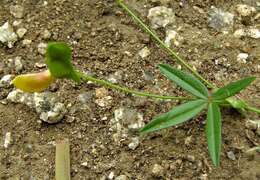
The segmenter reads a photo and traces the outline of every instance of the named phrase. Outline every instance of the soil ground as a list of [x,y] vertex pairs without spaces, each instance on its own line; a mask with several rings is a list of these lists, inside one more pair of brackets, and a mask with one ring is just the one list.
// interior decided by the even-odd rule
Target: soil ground
[[[54,179],[54,167],[55,148],[53,143],[56,139],[69,138],[71,147],[71,163],[72,179],[78,180],[89,179],[103,179],[113,172],[116,176],[125,175],[130,179],[243,179],[249,180],[260,179],[260,155],[248,156],[243,152],[260,144],[259,136],[244,126],[247,119],[260,119],[253,113],[243,116],[233,110],[223,110],[223,123],[221,164],[219,168],[213,167],[209,158],[204,130],[205,126],[205,114],[200,116],[180,126],[141,137],[139,146],[134,150],[129,149],[129,138],[123,139],[119,143],[114,141],[110,121],[114,116],[114,111],[121,107],[127,107],[143,114],[146,123],[156,115],[165,112],[170,109],[174,102],[155,101],[123,94],[109,89],[108,94],[112,97],[112,103],[104,107],[97,106],[93,96],[87,104],[87,108],[79,108],[78,95],[83,92],[93,92],[100,87],[93,84],[76,85],[72,82],[59,81],[49,89],[58,99],[66,105],[70,103],[74,110],[69,112],[62,121],[56,124],[39,123],[39,115],[25,105],[12,103],[0,104],[0,179]],[[178,65],[150,39],[114,1],[86,0],[77,0],[73,1],[61,0],[48,1],[46,6],[42,0],[36,1],[32,0],[20,1],[0,0],[0,24],[16,20],[10,13],[9,7],[16,4],[24,6],[24,14],[21,25],[28,30],[23,39],[29,39],[33,42],[28,46],[23,46],[21,39],[10,49],[4,45],[0,44],[0,63],[6,62],[10,59],[21,56],[24,67],[22,73],[39,71],[34,63],[44,63],[44,57],[37,52],[38,43],[52,41],[65,41],[73,47],[75,67],[91,73],[100,78],[105,79],[116,72],[121,72],[122,77],[119,83],[135,89],[164,94],[174,94],[183,95],[182,91],[174,86],[159,73],[157,64],[164,62],[174,66]],[[260,70],[259,66],[260,54],[259,40],[250,38],[234,38],[232,29],[228,34],[219,33],[208,26],[208,11],[213,6],[232,12],[237,4],[242,3],[253,4],[257,1],[243,1],[238,0],[222,1],[184,1],[182,6],[176,1],[170,1],[166,6],[173,8],[176,16],[176,25],[183,28],[178,32],[185,40],[175,50],[190,63],[194,65],[202,76],[220,86],[229,82],[245,76],[252,75],[259,77]],[[251,86],[239,95],[252,104],[260,107],[260,79],[258,78]],[[162,4],[155,1],[132,1],[125,1],[134,10],[148,23],[146,18],[149,8]],[[237,63],[237,56],[241,51],[250,54],[250,60],[246,63]],[[246,24],[236,19],[234,23],[234,29],[259,24],[259,19]],[[2,146],[6,132],[11,132],[13,142],[7,149]],[[145,59],[140,58],[138,52],[146,45],[152,53]],[[151,171],[156,163],[162,168],[158,176]],[[17,74],[4,66],[0,76],[10,73]],[[42,39],[44,30],[51,32],[51,37],[47,39]],[[148,80],[143,76],[147,71],[153,78]],[[164,30],[158,29],[159,35],[164,39]],[[228,152],[234,153],[235,159],[227,157]],[[6,95],[2,95],[3,101]],[[84,161],[88,164],[83,166]]]

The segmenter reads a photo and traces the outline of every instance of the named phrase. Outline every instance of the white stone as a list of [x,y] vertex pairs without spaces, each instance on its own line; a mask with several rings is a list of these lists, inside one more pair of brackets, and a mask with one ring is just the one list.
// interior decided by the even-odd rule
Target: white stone
[[38,52],[43,55],[44,55],[46,51],[47,45],[46,43],[39,43],[38,46]]
[[144,58],[148,57],[151,53],[148,47],[145,47],[141,49],[138,53],[140,57],[144,59]]
[[67,111],[64,104],[57,101],[54,96],[51,95],[51,93],[44,92],[42,93],[25,93],[19,90],[15,90],[11,92],[7,95],[7,100],[10,100],[11,102],[20,103],[24,104],[36,110],[36,111],[39,115],[41,120],[42,120],[49,123],[56,123],[62,120]]
[[32,42],[32,40],[26,39],[25,38],[22,42],[23,45],[26,46],[31,44]]
[[4,76],[0,79],[0,88],[9,87],[12,79],[13,77],[13,75],[9,74]]
[[82,166],[87,167],[88,166],[88,162],[85,162],[81,163]]
[[173,9],[162,6],[158,6],[150,9],[149,10],[148,16],[147,16],[151,23],[152,28],[157,29],[162,27],[164,28],[169,25],[172,25],[175,21],[175,15],[172,10]]
[[113,179],[115,175],[113,171],[109,173],[108,178],[108,179],[112,180]]
[[182,41],[183,39],[176,31],[172,30],[167,30],[166,33],[165,43],[169,48],[172,44],[173,42],[173,45],[178,46],[179,46],[181,40]]
[[18,5],[13,5],[11,6],[10,7],[10,13],[16,18],[22,18],[24,13],[24,8],[22,6]]
[[15,27],[20,25],[22,22],[22,20],[16,20],[13,22],[13,26],[15,26]]
[[234,15],[228,12],[223,11],[222,9],[217,9],[219,8],[212,7],[209,13],[209,26],[217,30],[218,31],[225,32],[230,29],[233,25],[233,23]]
[[256,9],[254,7],[244,4],[239,4],[236,6],[236,10],[240,16],[251,16],[256,13]]
[[21,38],[26,34],[27,30],[28,29],[23,28],[19,28],[16,32],[19,38]]
[[247,61],[247,59],[249,55],[246,53],[240,53],[239,55],[238,53],[237,60],[239,62],[246,63]]
[[10,145],[12,141],[11,134],[11,132],[7,132],[5,135],[4,144],[4,148],[8,148]]
[[45,39],[49,39],[51,36],[51,34],[46,28],[43,32],[43,38]]
[[152,174],[157,177],[159,177],[163,175],[164,174],[164,170],[162,166],[158,164],[154,164],[153,168],[152,169]]
[[16,72],[20,72],[23,68],[23,65],[21,61],[21,57],[19,56],[17,56],[14,60],[14,65]]
[[131,139],[133,141],[128,145],[129,149],[134,150],[139,146],[139,138],[137,137],[135,137]]
[[12,26],[8,23],[10,22],[6,22],[5,24],[0,27],[0,41],[3,43],[7,43],[7,46],[10,48],[12,48],[15,43],[18,39],[16,34],[13,30]]
[[260,30],[255,28],[250,28],[248,29],[239,29],[234,32],[234,36],[238,38],[245,37],[250,37],[256,39],[260,38]]

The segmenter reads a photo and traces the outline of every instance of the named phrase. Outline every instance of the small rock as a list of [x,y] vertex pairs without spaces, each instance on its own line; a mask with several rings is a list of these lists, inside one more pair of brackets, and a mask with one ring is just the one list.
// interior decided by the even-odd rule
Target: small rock
[[95,89],[95,94],[96,98],[103,98],[107,96],[108,96],[108,92],[107,88],[103,87]]
[[149,56],[151,52],[150,51],[148,48],[149,47],[145,47],[141,49],[138,53],[140,57],[144,59],[145,58]]
[[114,179],[117,180],[127,180],[128,179],[126,175],[121,175],[119,176],[118,176]]
[[22,42],[22,45],[25,46],[30,45],[32,42],[32,40],[26,39],[25,38]]
[[158,164],[155,164],[152,169],[152,173],[155,177],[159,177],[163,176],[164,172],[164,170],[162,166]]
[[14,75],[9,74],[4,76],[0,79],[0,88],[9,88],[10,87],[13,76]]
[[13,28],[9,24],[7,21],[5,24],[0,27],[0,41],[3,43],[7,43],[7,46],[10,48],[12,48],[15,43],[18,39],[16,34],[13,30]]
[[16,18],[22,18],[24,13],[24,8],[22,6],[18,5],[13,5],[11,6],[10,7],[10,13]]
[[35,67],[40,68],[38,69],[46,68],[46,64],[42,63],[35,63]]
[[233,151],[228,151],[227,153],[227,157],[232,160],[235,161],[236,159],[235,155]]
[[260,120],[253,120],[255,121],[251,120],[247,120],[245,125],[248,129],[253,130],[257,130],[259,128],[260,130]]
[[80,166],[88,167],[88,162],[84,162],[80,164],[82,165]]
[[11,144],[12,143],[11,132],[7,132],[5,135],[4,142],[4,148],[8,148]]
[[236,10],[240,16],[245,16],[243,17],[250,16],[251,16],[255,14],[256,13],[256,9],[254,7],[244,4],[239,4],[236,6]]
[[47,45],[46,43],[39,43],[38,46],[38,50],[39,54],[44,55],[46,51]]
[[143,117],[142,114],[138,113],[136,110],[128,108],[119,108],[114,111],[114,114],[116,122],[117,122],[130,129],[138,129],[144,127]]
[[109,173],[108,178],[108,179],[112,180],[113,179],[115,175],[113,171]]
[[128,146],[131,150],[135,150],[139,145],[139,138],[138,137],[134,137],[133,139],[132,137],[132,141]]
[[188,161],[193,162],[195,162],[195,156],[191,155],[187,155],[187,157],[186,157]]
[[162,27],[164,28],[169,25],[172,25],[175,21],[175,15],[172,10],[173,9],[162,6],[156,6],[158,7],[151,8],[149,11],[147,18],[150,20],[152,28],[157,29]]
[[20,72],[23,68],[23,64],[22,63],[21,58],[22,57],[19,56],[15,57],[15,59],[9,59],[8,62],[8,67],[15,70],[16,72]]
[[47,112],[42,112],[40,116],[40,119],[43,120],[43,121],[51,124],[56,123],[60,121],[61,121],[64,116],[66,112],[66,111],[65,107],[63,103],[56,103],[53,108],[53,109]]
[[250,29],[239,29],[234,32],[234,36],[238,38],[245,37],[250,37],[256,39],[260,38],[260,30],[258,29],[252,28],[248,28]]
[[239,55],[238,53],[237,60],[238,62],[242,63],[246,63],[247,61],[247,59],[249,55],[246,53],[240,53]]
[[45,39],[45,40],[50,38],[51,36],[50,30],[49,32],[46,28],[43,32],[43,39]]
[[23,28],[19,28],[16,32],[19,38],[21,38],[26,34],[27,30],[28,29]]
[[51,95],[51,93],[44,92],[42,93],[25,93],[19,90],[13,90],[15,91],[11,91],[8,95],[6,99],[12,102],[25,104],[31,108],[34,108],[39,115],[40,115],[40,119],[46,122],[51,123],[56,123],[62,120],[65,115],[67,111],[64,104],[57,101],[54,96]]
[[111,105],[113,97],[112,99],[112,96],[107,96],[105,97],[104,97],[100,99],[96,99],[95,102],[98,106],[103,107],[107,107]]
[[180,36],[179,36],[177,32],[173,30],[167,30],[166,33],[165,43],[169,48],[173,43],[173,45],[178,46],[179,46],[181,40],[182,42],[183,38]]
[[16,20],[13,22],[13,26],[17,27],[17,26],[21,25],[22,21],[23,20]]
[[212,28],[217,30],[218,31],[224,32],[228,30],[232,25],[233,27],[233,21],[234,15],[228,12],[226,12],[221,9],[219,9],[214,7],[210,10],[209,15],[209,27],[213,27]]

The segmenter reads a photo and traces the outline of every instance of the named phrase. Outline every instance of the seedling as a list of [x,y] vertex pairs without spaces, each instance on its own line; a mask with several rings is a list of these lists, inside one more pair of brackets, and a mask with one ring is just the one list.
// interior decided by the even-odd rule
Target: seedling
[[[97,84],[109,87],[109,88],[140,96],[163,99],[183,100],[187,102],[179,106],[175,107],[170,111],[157,117],[140,130],[141,134],[152,132],[179,124],[189,120],[205,109],[207,109],[207,115],[206,132],[209,152],[214,165],[218,166],[220,161],[221,143],[221,119],[220,106],[225,105],[230,101],[232,101],[231,97],[238,93],[256,79],[253,77],[248,77],[238,81],[231,83],[224,87],[218,89],[211,93],[203,83],[194,76],[186,72],[177,69],[165,64],[160,64],[159,68],[162,74],[192,95],[191,96],[185,97],[165,96],[132,90],[126,87],[120,86],[107,81],[95,78],[77,70],[73,66],[71,60],[71,49],[67,44],[54,42],[55,43],[49,43],[46,52],[46,63],[48,67],[48,70],[38,73],[22,75],[17,76],[13,81],[13,84],[18,88],[24,91],[31,92],[38,92],[43,90],[46,88],[57,79],[71,79],[77,83],[81,81],[91,81]],[[244,103],[243,106],[247,106]]]

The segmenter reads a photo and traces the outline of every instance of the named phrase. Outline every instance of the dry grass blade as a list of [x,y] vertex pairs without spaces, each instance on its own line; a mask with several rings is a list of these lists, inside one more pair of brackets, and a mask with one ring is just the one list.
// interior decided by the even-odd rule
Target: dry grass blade
[[67,139],[62,140],[56,141],[56,149],[55,166],[55,179],[58,180],[70,180],[70,155],[69,140]]

